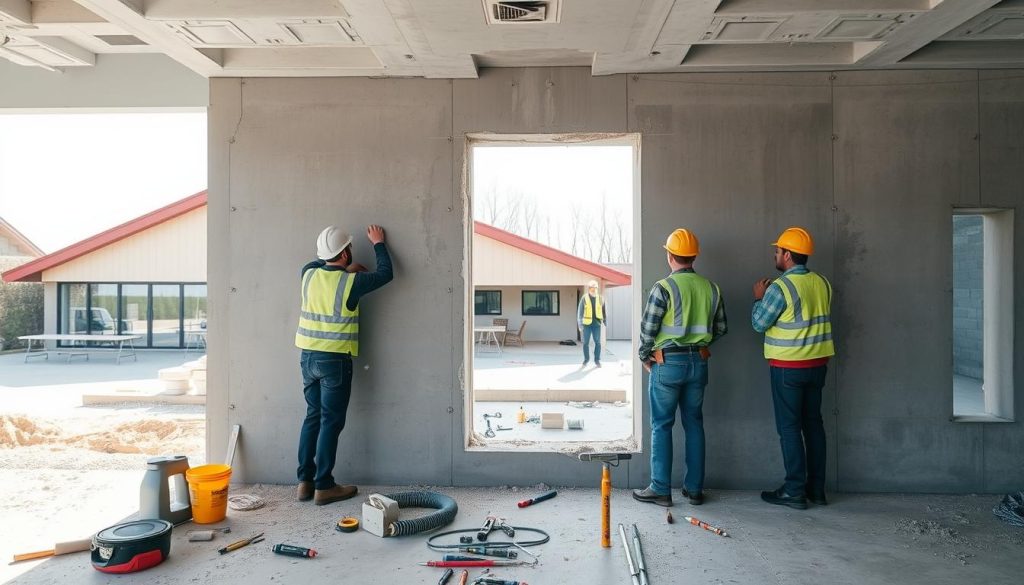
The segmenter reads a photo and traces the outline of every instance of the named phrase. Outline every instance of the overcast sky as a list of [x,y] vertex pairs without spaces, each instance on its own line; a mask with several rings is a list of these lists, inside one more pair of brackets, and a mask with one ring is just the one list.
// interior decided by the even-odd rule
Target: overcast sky
[[202,190],[207,186],[206,113],[134,113],[130,114],[54,114],[0,115],[0,215],[48,254],[54,251]]
[[[513,201],[522,200],[535,207],[541,227],[533,233],[524,233],[522,219],[512,232],[592,260],[618,262],[618,258],[598,258],[595,244],[589,248],[578,241],[576,250],[572,250],[573,214],[576,209],[582,230],[592,236],[600,230],[602,223],[618,237],[619,224],[627,241],[632,239],[633,205],[633,151],[631,146],[557,145],[532,147],[514,146],[488,146],[475,148],[473,154],[473,210],[475,219],[486,221],[498,211],[507,213]],[[493,222],[499,227],[505,227],[498,222]],[[602,212],[602,200],[606,203]]]

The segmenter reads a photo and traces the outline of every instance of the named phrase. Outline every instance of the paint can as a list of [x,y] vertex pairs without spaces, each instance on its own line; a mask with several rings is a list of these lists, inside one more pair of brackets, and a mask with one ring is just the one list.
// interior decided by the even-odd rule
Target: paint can
[[91,546],[91,561],[94,568],[100,572],[120,574],[137,572],[156,566],[166,559],[170,552],[172,523],[158,519],[145,519],[114,525],[102,530],[93,536]]

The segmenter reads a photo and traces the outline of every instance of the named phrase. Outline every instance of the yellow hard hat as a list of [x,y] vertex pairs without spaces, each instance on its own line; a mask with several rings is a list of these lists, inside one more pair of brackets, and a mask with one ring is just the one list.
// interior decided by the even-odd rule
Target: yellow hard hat
[[772,245],[793,252],[809,256],[813,254],[814,250],[814,245],[813,240],[809,232],[802,228],[798,227],[790,227],[785,230]]
[[668,237],[664,248],[671,253],[677,256],[688,257],[698,256],[699,252],[699,243],[696,236],[686,229],[675,229]]

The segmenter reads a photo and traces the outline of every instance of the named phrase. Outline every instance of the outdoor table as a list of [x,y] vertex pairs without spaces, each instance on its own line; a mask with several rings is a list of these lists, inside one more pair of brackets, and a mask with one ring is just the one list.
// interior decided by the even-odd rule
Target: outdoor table
[[[118,346],[116,358],[117,365],[123,357],[133,357],[137,362],[137,357],[134,346],[133,341],[143,337],[139,335],[98,335],[76,334],[39,334],[35,335],[20,336],[17,338],[28,342],[26,350],[25,360],[26,364],[30,357],[37,357],[41,355],[48,359],[48,351],[45,347],[45,341],[96,342],[116,342]],[[79,348],[61,348],[56,353],[67,355],[67,363],[72,357],[84,355],[88,361],[91,352],[85,347]],[[33,349],[33,341],[40,341],[40,349]],[[91,351],[103,351],[95,349]]]
[[497,337],[497,333],[504,332],[506,331],[506,327],[502,326],[474,326],[474,337],[479,336],[480,340],[484,342],[487,347],[489,347],[492,340],[493,340],[496,350],[499,356],[502,355],[502,349]]

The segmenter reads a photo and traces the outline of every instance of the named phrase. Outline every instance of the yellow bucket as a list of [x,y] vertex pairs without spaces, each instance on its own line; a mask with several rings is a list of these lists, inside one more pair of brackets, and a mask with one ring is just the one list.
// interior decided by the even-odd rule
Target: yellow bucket
[[211,464],[188,469],[185,474],[189,487],[193,519],[196,524],[207,524],[221,521],[226,517],[228,488],[232,470],[230,466],[221,464]]

